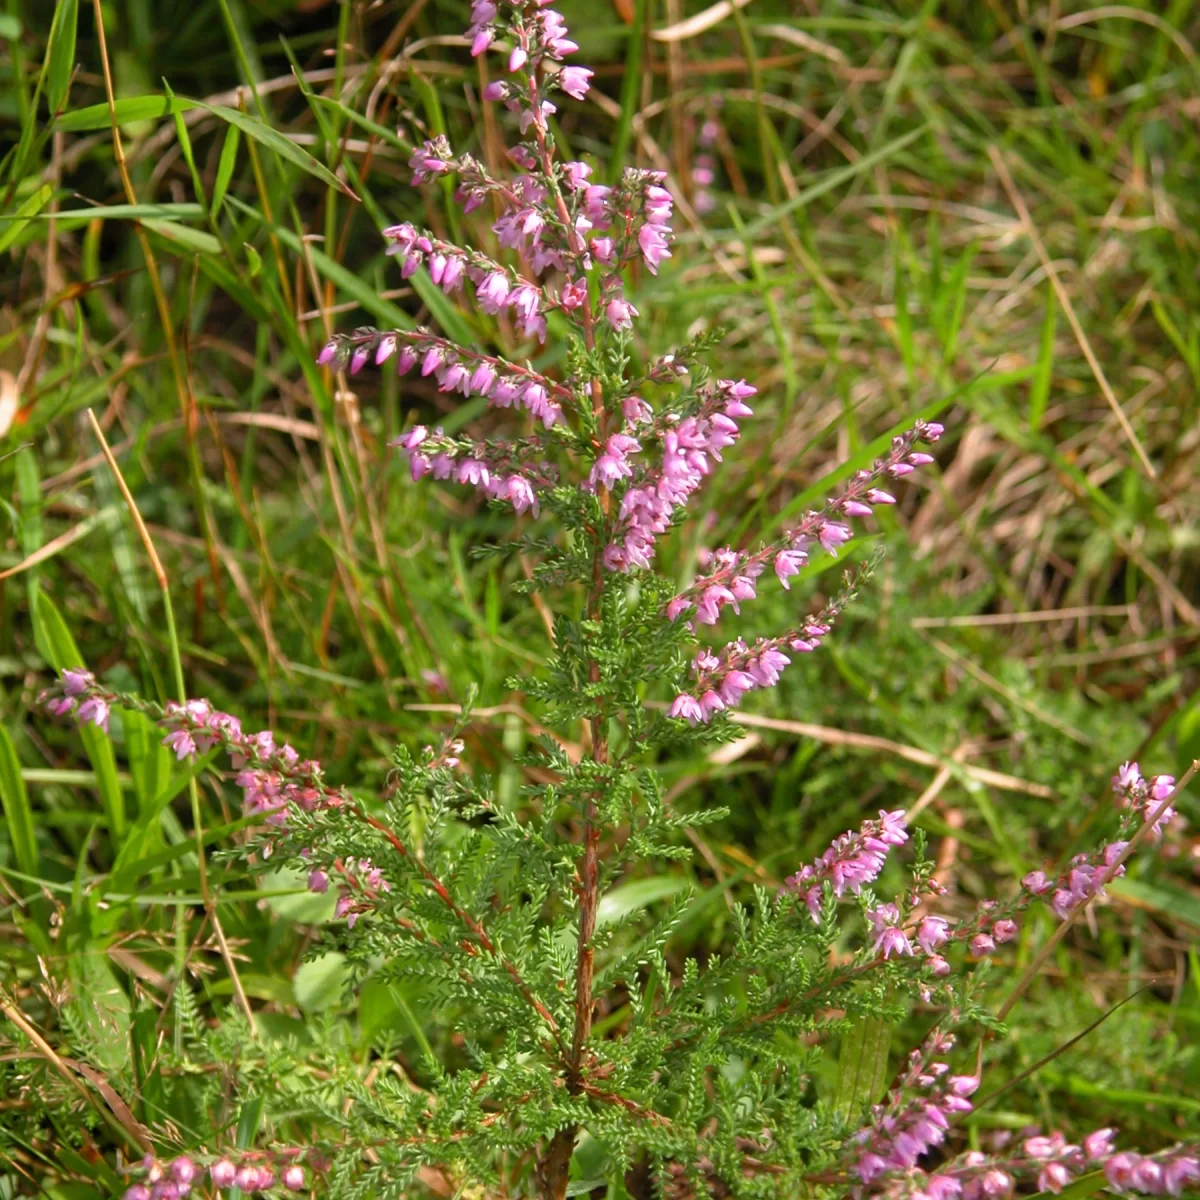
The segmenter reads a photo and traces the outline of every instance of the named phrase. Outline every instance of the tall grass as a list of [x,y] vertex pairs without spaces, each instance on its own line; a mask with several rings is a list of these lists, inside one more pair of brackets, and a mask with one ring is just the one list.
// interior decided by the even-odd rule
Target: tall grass
[[[83,661],[117,686],[166,700],[184,686],[282,731],[329,768],[386,788],[392,745],[426,737],[477,686],[472,756],[486,766],[511,757],[538,728],[538,712],[503,681],[546,655],[546,623],[510,597],[521,568],[466,554],[497,528],[487,509],[412,485],[385,443],[416,415],[452,430],[484,416],[415,381],[331,378],[313,359],[330,329],[436,323],[457,339],[511,346],[514,337],[388,268],[377,230],[405,217],[438,223],[406,185],[409,144],[435,131],[486,159],[499,143],[478,98],[484,79],[456,42],[461,6],[224,0],[10,3],[0,15],[3,141],[0,187],[0,480],[9,530],[3,550],[0,760],[0,1003],[41,1038],[35,1059],[0,1055],[8,1111],[30,1118],[0,1137],[5,1186],[84,1196],[116,1187],[107,1149],[133,1155],[146,1127],[187,1117],[156,1108],[156,1045],[241,1003],[266,1039],[295,1034],[326,1013],[362,1044],[414,1060],[440,1025],[427,997],[379,988],[348,1011],[335,975],[299,961],[323,912],[290,879],[231,866],[213,853],[242,827],[223,789],[186,774],[138,721],[83,746],[35,714],[52,667]],[[632,294],[662,342],[720,322],[733,330],[722,371],[760,386],[759,420],[711,499],[708,547],[800,512],[911,415],[941,413],[954,449],[939,480],[911,493],[894,518],[904,543],[821,663],[794,667],[778,696],[747,708],[744,740],[677,769],[672,802],[701,806],[716,794],[735,814],[696,843],[695,899],[676,950],[721,947],[729,896],[753,881],[772,884],[875,808],[913,807],[963,905],[1081,844],[1105,799],[1107,765],[1129,756],[1164,772],[1198,755],[1200,349],[1197,10],[1188,0],[1142,6],[782,3],[760,0],[717,21],[695,4],[582,0],[567,7],[588,61],[602,63],[588,108],[563,115],[555,136],[606,174],[631,161],[670,170],[687,200],[701,123],[718,121],[713,211],[685,207],[676,259]],[[1200,895],[1192,840],[1171,861],[1133,864],[1101,926],[1076,928],[984,1055],[1015,1084],[967,1123],[975,1139],[1038,1121],[1067,1128],[1111,1122],[1166,1141],[1198,1119],[1200,1066],[1188,1044],[1200,1026]],[[1036,925],[992,974],[997,1007],[1033,954]],[[51,1074],[71,1082],[74,1109],[42,1108],[38,1089]],[[628,885],[629,915],[670,895],[671,880]],[[128,506],[85,416],[93,411],[135,502]],[[161,593],[134,512],[162,561],[169,592]],[[702,547],[680,541],[670,549],[682,577]]]

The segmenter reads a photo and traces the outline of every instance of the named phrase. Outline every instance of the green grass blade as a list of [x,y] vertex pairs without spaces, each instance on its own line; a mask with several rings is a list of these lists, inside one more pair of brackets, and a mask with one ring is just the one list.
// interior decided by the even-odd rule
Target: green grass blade
[[38,859],[35,826],[27,792],[15,746],[6,728],[0,725],[0,798],[14,855],[20,868],[29,875],[37,875]]
[[273,152],[279,157],[311,175],[327,185],[357,200],[357,195],[328,169],[286,136],[263,121],[233,108],[196,102],[198,106],[215,115]]
[[1040,432],[1051,390],[1054,359],[1054,345],[1057,322],[1057,301],[1053,286],[1046,286],[1046,304],[1040,334],[1038,355],[1030,388],[1028,420],[1030,431]]
[[[117,772],[112,744],[102,731],[90,725],[80,727],[80,736],[97,777],[97,786],[111,835],[118,844],[123,838],[126,826],[124,799]],[[36,637],[40,650],[59,672],[69,667],[82,668],[86,665],[62,616],[49,597],[38,591],[33,613]]]
[[[150,94],[116,99],[114,106],[118,126],[139,122],[158,120],[172,115],[177,111],[183,111],[195,107],[195,102],[184,98]],[[92,105],[66,112],[56,117],[53,122],[53,129],[60,132],[87,132],[108,129],[111,124],[109,106],[105,103]]]
[[45,90],[51,112],[57,114],[62,108],[67,98],[71,78],[74,70],[78,21],[78,0],[59,0],[55,13],[44,70],[46,74]]

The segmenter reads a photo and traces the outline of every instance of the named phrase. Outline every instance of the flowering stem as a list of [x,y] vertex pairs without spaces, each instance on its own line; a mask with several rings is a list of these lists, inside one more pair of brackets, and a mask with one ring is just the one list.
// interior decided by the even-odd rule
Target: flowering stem
[[[186,704],[187,698],[181,652],[166,571],[108,442],[93,412],[89,408],[88,416],[103,453],[123,495],[148,555],[161,592],[176,693],[180,704]],[[258,1038],[258,1030],[253,1011],[243,987],[221,925],[215,902],[208,885],[207,870],[197,779],[192,774],[188,782],[196,849],[199,886],[205,909],[212,922],[222,957],[230,976],[235,996],[245,1016],[253,1037]]]
[[[1099,894],[1110,881],[1116,877],[1125,862],[1156,827],[1160,819],[1171,806],[1172,801],[1181,793],[1200,769],[1200,759],[1194,761],[1172,790],[1145,819],[1123,850],[1112,862],[1097,881],[1093,895]],[[1067,932],[1075,919],[1089,906],[1085,903],[1076,905],[1056,929],[1019,979],[1013,990],[997,1012],[997,1018],[1002,1021],[1006,1018]]]

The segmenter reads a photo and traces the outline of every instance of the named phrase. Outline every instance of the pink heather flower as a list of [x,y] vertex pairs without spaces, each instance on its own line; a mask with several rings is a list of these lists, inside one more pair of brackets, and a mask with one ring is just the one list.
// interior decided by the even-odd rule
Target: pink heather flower
[[415,350],[408,346],[403,346],[398,353],[396,364],[396,372],[399,376],[405,374],[413,368],[416,364],[418,356]]
[[908,455],[907,462],[914,467],[932,464],[935,460],[933,456],[923,452],[913,452]]
[[591,250],[596,260],[605,265],[610,265],[614,260],[615,248],[613,240],[607,237],[593,238],[590,244]]
[[861,1157],[855,1166],[855,1172],[864,1184],[869,1184],[889,1169],[891,1165],[881,1156],[868,1152]]
[[508,85],[503,81],[493,81],[486,86],[483,91],[483,99],[486,101],[502,101],[508,96]]
[[539,515],[539,504],[535,493],[529,481],[520,475],[513,475],[506,481],[505,486],[504,498],[509,499],[518,515],[530,510],[535,518]]
[[1119,1152],[1108,1159],[1103,1168],[1105,1176],[1110,1187],[1119,1192],[1123,1191],[1133,1182],[1133,1171],[1141,1160],[1140,1156],[1130,1152]]
[[81,669],[73,669],[69,668],[62,671],[62,677],[65,695],[71,697],[79,696],[93,686],[95,679],[91,672]]
[[647,224],[641,227],[638,234],[638,243],[647,267],[653,274],[657,274],[658,265],[667,258],[671,257],[663,227]]
[[924,1190],[931,1200],[958,1200],[962,1193],[962,1183],[952,1175],[937,1174],[930,1177],[926,1182]]
[[870,506],[855,500],[846,500],[842,506],[842,510],[847,516],[856,517],[863,517],[870,516],[872,511]]
[[109,729],[109,707],[107,702],[101,698],[92,696],[87,698],[80,704],[77,715],[78,721],[82,724],[92,724],[106,733]]
[[949,1090],[953,1095],[964,1098],[973,1095],[978,1088],[980,1083],[979,1077],[971,1075],[953,1076],[949,1081]]
[[1023,887],[1033,894],[1040,895],[1049,889],[1051,884],[1044,872],[1040,870],[1036,870],[1027,874],[1021,881]]
[[692,602],[684,596],[676,596],[666,605],[666,614],[669,620],[673,621],[677,619],[683,612],[692,607]]
[[329,879],[327,873],[320,868],[316,868],[309,873],[307,883],[308,888],[311,892],[324,894],[328,888]]
[[126,1189],[123,1195],[123,1200],[151,1200],[152,1195],[151,1189],[143,1184],[135,1184]]
[[706,718],[699,702],[692,695],[682,694],[676,697],[669,710],[668,715],[673,718],[687,720],[689,724],[694,725],[705,720]]
[[773,647],[767,647],[747,663],[747,671],[759,687],[773,687],[777,683],[782,671],[792,661],[781,651]]
[[593,172],[590,165],[577,161],[572,161],[563,164],[562,169],[565,181],[572,190],[580,190],[588,186],[587,181]]
[[924,918],[917,931],[917,941],[926,954],[932,954],[933,950],[947,941],[949,924],[945,917],[933,915]]
[[587,68],[576,66],[566,66],[559,72],[558,82],[563,91],[577,100],[584,100],[590,87],[590,80],[594,72]]
[[808,559],[807,553],[800,549],[786,549],[779,552],[774,558],[774,570],[777,577],[784,588],[790,590],[789,577],[797,575],[806,564]]
[[1175,787],[1175,777],[1168,775],[1158,775],[1151,780],[1149,794],[1152,801],[1159,803],[1167,799],[1173,794]]
[[617,295],[607,303],[606,310],[606,316],[611,326],[616,330],[626,330],[632,328],[632,318],[640,315],[632,303]]
[[502,272],[497,271],[488,274],[475,290],[481,310],[486,313],[496,314],[508,303],[510,292],[510,287],[507,275]]
[[236,1170],[234,1182],[239,1189],[245,1192],[257,1191],[259,1187],[259,1174],[258,1169],[252,1166],[244,1166]]
[[644,424],[650,421],[653,415],[650,406],[641,398],[635,395],[631,395],[624,398],[622,402],[622,413],[625,421],[632,425]]
[[1017,923],[1010,919],[1002,919],[995,922],[992,927],[992,935],[997,943],[1006,943],[1014,939],[1018,931]]
[[1162,1183],[1168,1193],[1173,1196],[1179,1196],[1187,1184],[1200,1182],[1200,1158],[1193,1154],[1181,1154],[1166,1163],[1163,1169]]
[[930,955],[927,959],[927,964],[935,976],[942,977],[949,975],[951,968],[949,962],[940,955]]
[[571,280],[563,285],[560,295],[560,304],[570,311],[582,306],[587,297],[587,284],[585,280]]
[[992,937],[984,933],[980,933],[971,939],[970,946],[972,954],[978,957],[983,957],[993,952],[996,948],[996,944]]
[[297,1164],[293,1164],[284,1169],[281,1176],[281,1181],[284,1187],[293,1191],[302,1191],[306,1185],[304,1168]]
[[172,1177],[176,1183],[186,1186],[190,1185],[197,1173],[197,1169],[193,1161],[185,1156],[178,1156],[171,1164],[170,1168]]
[[851,539],[851,530],[845,525],[838,522],[826,521],[821,526],[816,536],[819,542],[826,551],[832,555],[836,556],[837,548]]
[[1085,1137],[1082,1144],[1084,1152],[1089,1160],[1095,1162],[1108,1157],[1113,1151],[1113,1139],[1115,1131],[1111,1128],[1105,1127],[1095,1131]]
[[196,754],[196,744],[190,732],[181,729],[169,733],[163,740],[163,744],[174,752],[178,761]]
[[510,73],[518,71],[526,62],[528,58],[527,51],[519,46],[514,48],[510,55],[508,62],[508,69]]

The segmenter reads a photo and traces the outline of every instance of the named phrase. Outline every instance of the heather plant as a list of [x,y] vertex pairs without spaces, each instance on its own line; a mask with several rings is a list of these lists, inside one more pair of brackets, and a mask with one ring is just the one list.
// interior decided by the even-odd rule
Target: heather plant
[[[1023,987],[996,1014],[986,1003],[987,964],[1036,903],[1062,922],[1024,979],[1139,847],[1155,845],[1174,820],[1175,779],[1122,765],[1094,847],[1059,869],[1037,870],[963,919],[935,912],[944,888],[903,810],[885,811],[844,834],[776,891],[758,887],[733,902],[733,933],[720,955],[674,964],[667,949],[689,908],[682,893],[656,922],[629,929],[603,912],[616,887],[691,854],[686,832],[722,818],[722,809],[683,812],[668,801],[660,767],[673,756],[734,739],[729,713],[753,692],[774,687],[796,655],[816,653],[872,574],[875,558],[861,559],[834,593],[783,628],[716,636],[735,616],[750,628],[760,587],[793,588],[817,555],[836,556],[909,475],[932,465],[943,425],[918,418],[877,461],[780,535],[704,553],[698,574],[682,581],[657,569],[659,546],[696,515],[696,500],[753,413],[754,385],[710,372],[720,341],[707,333],[657,356],[639,348],[626,280],[671,258],[673,198],[662,173],[632,168],[605,186],[587,163],[559,160],[550,120],[563,96],[582,100],[590,85],[561,16],[548,6],[474,2],[471,53],[501,53],[507,71],[483,96],[513,113],[519,133],[504,177],[435,136],[412,155],[416,184],[453,177],[463,212],[491,209],[498,253],[462,246],[406,222],[383,231],[404,279],[421,272],[448,297],[471,289],[479,311],[563,352],[557,376],[430,331],[359,329],[329,341],[318,360],[335,372],[376,367],[435,378],[440,389],[514,411],[510,437],[473,437],[416,424],[395,441],[415,480],[474,489],[513,518],[513,536],[474,548],[477,555],[525,555],[531,570],[517,591],[553,616],[553,653],[544,669],[509,683],[538,705],[543,734],[520,760],[530,782],[507,800],[467,758],[462,722],[420,750],[399,746],[385,795],[334,782],[273,731],[252,732],[202,698],[160,706],[68,668],[47,708],[106,731],[114,711],[151,717],[178,760],[231,774],[242,793],[243,839],[226,851],[260,871],[298,871],[313,894],[332,898],[334,920],[316,953],[335,945],[350,966],[346,987],[420,979],[447,1036],[425,1046],[421,1082],[391,1068],[384,1046],[370,1085],[336,1033],[312,1045],[261,1038],[249,1005],[211,1029],[184,1012],[165,1087],[187,1092],[191,1122],[164,1122],[145,1158],[125,1164],[128,1200],[170,1200],[201,1188],[346,1196],[583,1194],[792,1196],[805,1193],[977,1199],[1034,1187],[1055,1192],[1097,1170],[1112,1189],[1177,1195],[1200,1180],[1200,1158],[1190,1145],[1142,1155],[1102,1127],[1075,1146],[1056,1130],[1033,1130],[988,1152],[965,1148],[955,1128],[985,1078],[986,1046]],[[888,1089],[887,1032],[916,1010],[928,1030]],[[844,1077],[834,1098],[815,1094],[814,1072],[836,1045]]]

